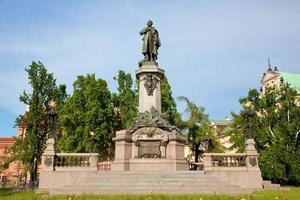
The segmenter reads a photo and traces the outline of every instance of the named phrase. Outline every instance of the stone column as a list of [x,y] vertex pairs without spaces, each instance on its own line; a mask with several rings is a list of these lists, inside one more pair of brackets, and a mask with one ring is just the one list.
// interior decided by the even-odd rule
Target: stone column
[[205,171],[209,171],[212,170],[212,155],[209,153],[204,153],[203,155],[203,159],[204,169]]
[[249,188],[257,188],[261,189],[262,187],[262,178],[260,169],[258,163],[258,155],[257,151],[255,147],[255,143],[254,139],[251,138],[246,140],[245,152],[246,156],[246,164],[247,172],[244,176],[245,178],[243,181],[244,185],[245,185]]
[[172,132],[168,134],[169,140],[166,149],[166,159],[175,162],[172,164],[176,167],[173,169],[178,170],[188,170],[189,168],[189,166],[184,156],[184,149],[186,141],[186,139],[181,135],[179,131],[175,130],[172,131]]
[[139,81],[139,106],[138,111],[141,112],[150,111],[151,107],[153,107],[160,112],[161,112],[161,101],[160,84],[162,77],[163,79],[164,74],[164,70],[158,67],[157,63],[153,62],[144,62],[142,66],[137,70],[136,71],[136,76]]
[[132,143],[131,134],[130,136],[127,132],[127,130],[116,131],[116,137],[112,139],[115,141],[115,159],[111,166],[111,170],[114,171],[126,171],[130,170],[129,167],[129,160],[131,159],[132,155]]
[[258,161],[258,155],[257,151],[255,147],[255,143],[254,139],[247,139],[246,142],[245,150],[246,158],[246,165],[248,169],[250,168],[254,169],[252,168],[258,168],[259,170]]
[[97,170],[98,160],[98,153],[91,153],[89,158],[90,168],[93,168]]
[[255,147],[255,143],[254,139],[248,139],[246,140],[245,153],[250,154],[257,154],[257,151]]
[[55,170],[54,161],[55,151],[54,147],[54,143],[55,143],[53,138],[51,138],[47,140],[46,144],[46,148],[42,156],[42,166],[45,166],[41,169],[44,171],[53,171]]

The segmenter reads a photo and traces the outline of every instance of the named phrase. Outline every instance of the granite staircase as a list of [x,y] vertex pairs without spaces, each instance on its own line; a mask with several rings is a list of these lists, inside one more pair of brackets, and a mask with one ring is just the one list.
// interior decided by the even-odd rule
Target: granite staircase
[[80,179],[69,185],[65,185],[59,189],[55,189],[48,191],[51,194],[129,194],[147,194],[151,193],[172,194],[182,193],[214,194],[218,193],[235,194],[248,192],[238,185],[234,185],[224,180],[211,176],[200,171],[183,171],[167,172],[163,171],[139,172],[126,171],[120,172],[113,171],[103,172],[91,172],[85,177]]

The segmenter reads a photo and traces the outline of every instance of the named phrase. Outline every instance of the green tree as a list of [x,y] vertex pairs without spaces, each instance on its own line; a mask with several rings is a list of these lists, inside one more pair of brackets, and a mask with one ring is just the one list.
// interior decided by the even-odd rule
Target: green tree
[[[300,121],[300,115],[299,98],[296,91],[285,84],[282,84],[279,88],[273,87],[267,88],[266,91],[262,94],[255,89],[250,90],[247,97],[240,99],[240,103],[244,104],[247,102],[252,104],[251,109],[256,112],[256,116],[250,122],[253,136],[256,142],[256,147],[260,155],[259,157],[260,165],[263,177],[281,183],[300,184],[300,152],[299,143]],[[231,139],[235,144],[235,146],[241,150],[243,145],[242,141],[245,141],[245,134],[246,121],[243,116],[244,110],[242,110],[239,115],[234,114],[233,126],[231,128]]]
[[214,130],[210,122],[207,114],[205,114],[205,109],[202,107],[198,107],[195,103],[191,102],[188,98],[182,96],[177,98],[180,100],[186,102],[187,106],[185,111],[188,115],[188,119],[181,121],[181,127],[186,134],[189,146],[193,153],[195,157],[195,162],[199,162],[200,152],[199,146],[201,145],[206,148],[206,151],[211,152],[221,152],[222,149],[218,141]]
[[244,152],[245,146],[245,142],[246,138],[245,131],[246,120],[240,115],[233,112],[231,114],[233,117],[233,119],[229,127],[225,132],[226,136],[230,136],[230,141],[232,144],[229,148],[229,150],[233,150],[240,153]]
[[106,81],[101,79],[96,79],[94,74],[87,74],[87,76],[78,76],[73,85],[74,90],[73,93],[63,106],[59,119],[62,127],[62,135],[59,141],[59,150],[67,152],[86,152],[95,151],[100,154],[100,159],[106,159],[112,156],[113,151],[112,150],[113,147],[112,142],[114,118],[113,112],[113,108],[110,91],[108,89]]
[[117,80],[118,84],[118,93],[114,93],[113,96],[113,105],[114,103],[116,118],[117,116],[116,130],[119,130],[129,128],[130,126],[137,114],[137,91],[133,89],[133,82],[132,78],[130,74],[120,70],[118,73],[118,77],[114,77],[114,80]]
[[13,154],[13,159],[22,161],[22,162],[30,172],[30,185],[33,187],[37,184],[37,177],[38,167],[41,161],[41,156],[43,152],[48,130],[47,124],[45,120],[45,112],[48,108],[48,104],[50,100],[54,100],[58,102],[59,106],[63,103],[66,96],[66,87],[62,85],[58,87],[56,85],[56,81],[51,73],[48,73],[44,65],[40,62],[32,62],[32,64],[25,70],[28,74],[29,83],[32,89],[32,93],[28,93],[24,91],[20,97],[20,101],[29,106],[30,110],[26,112],[24,116],[17,118],[17,125],[21,124],[26,126],[26,136],[23,138],[16,138],[16,142],[11,151],[12,156]]
[[178,125],[178,123],[180,120],[180,114],[177,112],[176,103],[172,96],[172,92],[171,87],[166,76],[165,75],[161,82],[161,100],[162,114],[163,112],[166,116],[166,120],[172,125]]

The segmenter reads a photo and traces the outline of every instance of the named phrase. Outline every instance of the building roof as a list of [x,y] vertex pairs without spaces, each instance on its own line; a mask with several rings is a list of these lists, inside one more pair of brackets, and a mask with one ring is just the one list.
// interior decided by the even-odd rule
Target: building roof
[[16,139],[14,138],[5,137],[1,137],[0,140],[0,149],[9,148],[13,146],[16,141]]
[[221,125],[225,126],[230,124],[231,122],[231,120],[211,120],[218,126],[219,125],[223,126]]
[[289,83],[291,87],[295,89],[298,92],[296,93],[300,93],[300,74],[298,73],[281,72],[280,71],[280,75],[283,79],[285,83],[286,82]]
[[212,120],[213,124],[214,123],[216,129],[217,127],[218,131],[217,133],[219,137],[225,137],[225,133],[230,127],[230,125],[232,121],[230,119],[227,119],[223,120]]

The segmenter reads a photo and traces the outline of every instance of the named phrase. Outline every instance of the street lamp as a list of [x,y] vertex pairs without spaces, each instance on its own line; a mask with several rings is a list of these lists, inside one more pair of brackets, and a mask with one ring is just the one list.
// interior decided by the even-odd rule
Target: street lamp
[[95,137],[93,136],[95,136],[95,132],[91,131],[90,132],[91,147],[90,152],[91,154],[93,151]]
[[246,129],[247,139],[252,139],[253,137],[251,128],[251,124],[250,124],[252,119],[254,118],[256,114],[255,112],[251,110],[252,104],[252,102],[248,101],[244,104],[245,109],[245,113],[244,111],[243,116],[246,120]]
[[49,109],[47,110],[45,114],[46,114],[46,118],[48,127],[50,132],[48,134],[48,138],[54,138],[55,140],[55,131],[57,123],[58,113],[57,108],[56,110],[57,105],[56,107],[56,102],[52,100],[51,100],[48,105],[49,105]]
[[207,135],[203,137],[204,146],[203,144],[204,153],[209,153],[209,151],[211,140],[209,136]]
[[[48,159],[45,160],[45,164],[46,163],[48,162],[49,166],[51,165],[53,166],[53,170],[55,171],[56,161],[57,163],[56,146],[56,140],[57,140],[55,131],[56,131],[57,126],[58,112],[56,108],[56,102],[52,100],[51,100],[48,105],[49,106],[45,114],[46,120],[46,124],[49,131],[48,134],[47,146],[48,144],[48,140],[50,143],[50,144],[52,143],[54,152],[54,157],[52,162],[52,158],[50,156],[50,160]],[[52,142],[50,142],[52,139],[54,141]],[[47,164],[46,165],[47,167]]]

